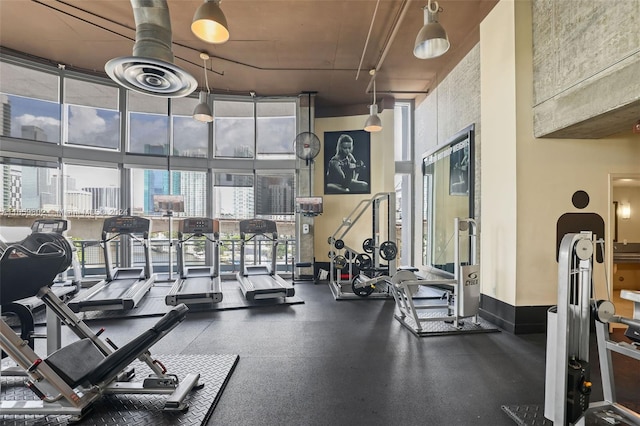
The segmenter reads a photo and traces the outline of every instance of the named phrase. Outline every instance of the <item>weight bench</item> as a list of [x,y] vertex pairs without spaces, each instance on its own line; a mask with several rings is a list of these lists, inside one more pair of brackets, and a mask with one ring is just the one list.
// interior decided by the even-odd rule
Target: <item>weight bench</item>
[[[40,358],[4,320],[0,318],[0,347],[27,375],[26,386],[34,392],[40,400],[0,401],[0,411],[4,415],[72,415],[78,420],[87,413],[93,403],[106,394],[119,393],[168,394],[163,409],[184,411],[188,407],[183,401],[191,390],[200,388],[199,374],[187,374],[180,382],[175,374],[169,374],[162,363],[151,358],[148,349],[185,319],[188,309],[185,304],[180,304],[167,313],[152,327],[121,347],[115,349],[100,338],[101,331],[95,333],[62,302],[49,287],[58,273],[70,266],[69,247],[58,241],[48,241],[37,247],[37,234],[32,240],[5,246],[0,257],[0,296],[3,303],[10,303],[16,300],[37,295],[50,310],[81,339],[56,351],[46,358]],[[128,366],[137,359],[146,363],[153,373],[141,382],[130,382],[134,372]]]

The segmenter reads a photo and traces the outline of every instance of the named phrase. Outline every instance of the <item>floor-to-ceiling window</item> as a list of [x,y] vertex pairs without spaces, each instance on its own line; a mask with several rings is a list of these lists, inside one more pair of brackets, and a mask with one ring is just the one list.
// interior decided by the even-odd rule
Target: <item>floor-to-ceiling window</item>
[[[0,58],[0,105],[2,153],[0,157],[3,225],[27,226],[40,215],[65,217],[71,224],[69,234],[79,241],[100,240],[103,218],[123,213],[151,217],[155,266],[162,268],[171,238],[175,239],[179,221],[184,217],[207,216],[221,219],[228,240],[236,238],[237,222],[244,218],[263,217],[278,221],[280,237],[286,241],[294,238],[295,161],[293,142],[296,136],[298,103],[296,98],[258,99],[251,97],[214,96],[210,100],[215,119],[212,124],[195,121],[191,115],[198,101],[196,96],[172,99],[145,95],[123,89],[109,79],[31,62],[23,58],[3,54]],[[294,245],[287,242],[282,258],[289,262]],[[86,252],[87,261],[93,257],[99,263],[100,255]]]
[[412,214],[413,210],[413,163],[412,159],[413,151],[413,128],[411,118],[413,114],[413,103],[397,101],[394,108],[395,122],[394,134],[395,146],[394,144],[396,170],[394,183],[396,194],[396,216],[398,257],[400,265],[411,265],[415,263],[413,252],[414,239]]

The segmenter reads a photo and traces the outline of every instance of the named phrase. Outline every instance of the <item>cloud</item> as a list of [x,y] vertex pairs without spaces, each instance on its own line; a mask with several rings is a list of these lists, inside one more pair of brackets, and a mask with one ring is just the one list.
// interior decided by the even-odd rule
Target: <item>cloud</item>
[[15,118],[12,128],[12,135],[18,137],[22,137],[22,129],[26,126],[32,126],[41,129],[46,135],[46,141],[55,143],[59,141],[60,125],[60,120],[51,117],[43,116],[35,116],[31,114],[24,114]]

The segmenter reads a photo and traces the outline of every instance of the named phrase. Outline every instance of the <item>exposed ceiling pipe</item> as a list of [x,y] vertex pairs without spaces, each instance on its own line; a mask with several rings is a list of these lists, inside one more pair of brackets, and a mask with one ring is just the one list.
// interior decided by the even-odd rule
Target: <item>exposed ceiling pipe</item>
[[172,35],[169,11],[166,0],[131,0],[136,28],[136,38],[133,49],[133,56],[116,58],[109,61],[105,64],[105,69],[110,78],[128,89],[150,95],[164,97],[183,97],[192,93],[197,88],[197,81],[190,74],[173,64],[174,57],[171,49]]
[[379,71],[387,55],[396,36],[398,32],[411,3],[411,0],[403,0],[403,2],[399,16],[394,25],[390,36],[385,45],[378,61],[375,67],[374,66],[375,72],[369,82],[365,91],[368,94],[375,78],[375,74]]
[[381,0],[377,0],[377,1],[372,18],[367,36],[363,50],[358,67],[355,79],[358,80],[359,74],[362,67],[362,65],[370,37],[371,33],[375,20],[380,1]]

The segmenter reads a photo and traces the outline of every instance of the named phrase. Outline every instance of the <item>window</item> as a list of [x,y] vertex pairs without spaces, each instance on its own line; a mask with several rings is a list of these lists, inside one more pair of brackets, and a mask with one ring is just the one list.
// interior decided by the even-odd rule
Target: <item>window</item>
[[411,121],[412,105],[410,102],[402,102],[400,101],[395,103],[394,110],[394,121],[395,161],[412,161],[412,125]]
[[413,264],[412,253],[411,249],[413,242],[411,219],[412,179],[412,174],[402,174],[396,173],[395,178],[396,206],[396,219],[395,223],[396,229],[396,244],[399,252],[397,256],[401,265],[409,265]]
[[188,157],[202,157],[206,158],[208,154],[209,124],[195,120],[192,116],[194,110],[198,102],[198,98],[174,98],[172,102],[173,138],[173,146],[172,155]]
[[56,75],[2,61],[0,65],[0,112],[3,124],[0,128],[0,136],[10,136],[16,138],[55,143],[60,143],[60,122],[61,110],[59,102],[59,79]]
[[27,166],[15,164],[0,164],[0,171],[2,175],[0,186],[2,190],[2,211],[6,214],[37,215],[61,214],[60,186],[59,171],[58,167],[36,166]]
[[146,95],[131,91],[128,91],[129,109],[129,147],[128,152],[141,154],[162,155],[167,155],[169,152],[169,136],[168,99]]
[[[292,271],[295,248],[296,218],[294,211],[295,189],[294,139],[298,131],[296,98],[258,99],[245,97],[219,96],[213,103],[215,119],[214,124],[200,123],[191,117],[198,100],[195,96],[170,99],[126,91],[107,79],[35,63],[3,54],[0,60],[0,110],[3,125],[0,129],[0,138],[23,139],[24,143],[12,141],[0,158],[2,204],[0,211],[1,216],[64,216],[70,221],[70,236],[76,239],[85,274],[105,274],[101,248],[94,244],[100,238],[104,217],[124,214],[142,215],[152,218],[153,262],[159,272],[167,271],[170,262],[167,209],[173,210],[173,235],[175,239],[180,217],[208,216],[221,219],[221,237],[233,242],[239,237],[237,221],[258,216],[277,221],[281,242],[278,247],[279,270]],[[139,263],[140,254],[123,248],[113,260],[121,266]],[[239,247],[232,244],[224,250],[230,253],[227,267],[236,265]],[[164,156],[177,156],[169,162]],[[216,157],[222,158],[223,171]],[[168,162],[173,170],[165,170]]]
[[173,171],[169,174],[167,170],[135,168],[131,170],[132,211],[134,215],[155,216],[162,217],[170,209],[175,217],[206,216],[206,172],[186,171]]
[[396,208],[396,228],[397,246],[399,251],[398,256],[400,264],[407,265],[415,264],[413,252],[414,242],[413,222],[412,217],[414,194],[413,189],[414,163],[412,157],[413,138],[412,125],[412,102],[400,101],[395,103],[394,110],[394,141]]
[[258,174],[256,181],[256,214],[264,217],[266,216],[275,219],[279,216],[286,215],[293,215],[294,211],[295,192],[294,189],[294,174]]
[[292,158],[294,153],[294,142],[296,135],[296,102],[263,102],[256,105],[257,118],[256,123],[257,131],[256,140],[258,158]]
[[214,129],[215,157],[220,157],[243,158],[254,158],[255,135],[254,106],[254,102],[224,101],[214,101],[214,113],[215,119],[213,123]]
[[254,217],[254,178],[253,174],[230,173],[218,172],[214,174],[214,217],[225,219],[248,219]]
[[118,169],[113,168],[66,164],[63,168],[64,173],[62,177],[64,192],[64,211],[69,215],[115,215],[120,214],[120,173]]
[[120,115],[118,109],[118,89],[114,87],[70,78],[65,78],[65,105],[67,125],[66,129],[67,135],[66,140],[68,144],[110,149],[116,150],[120,148]]

